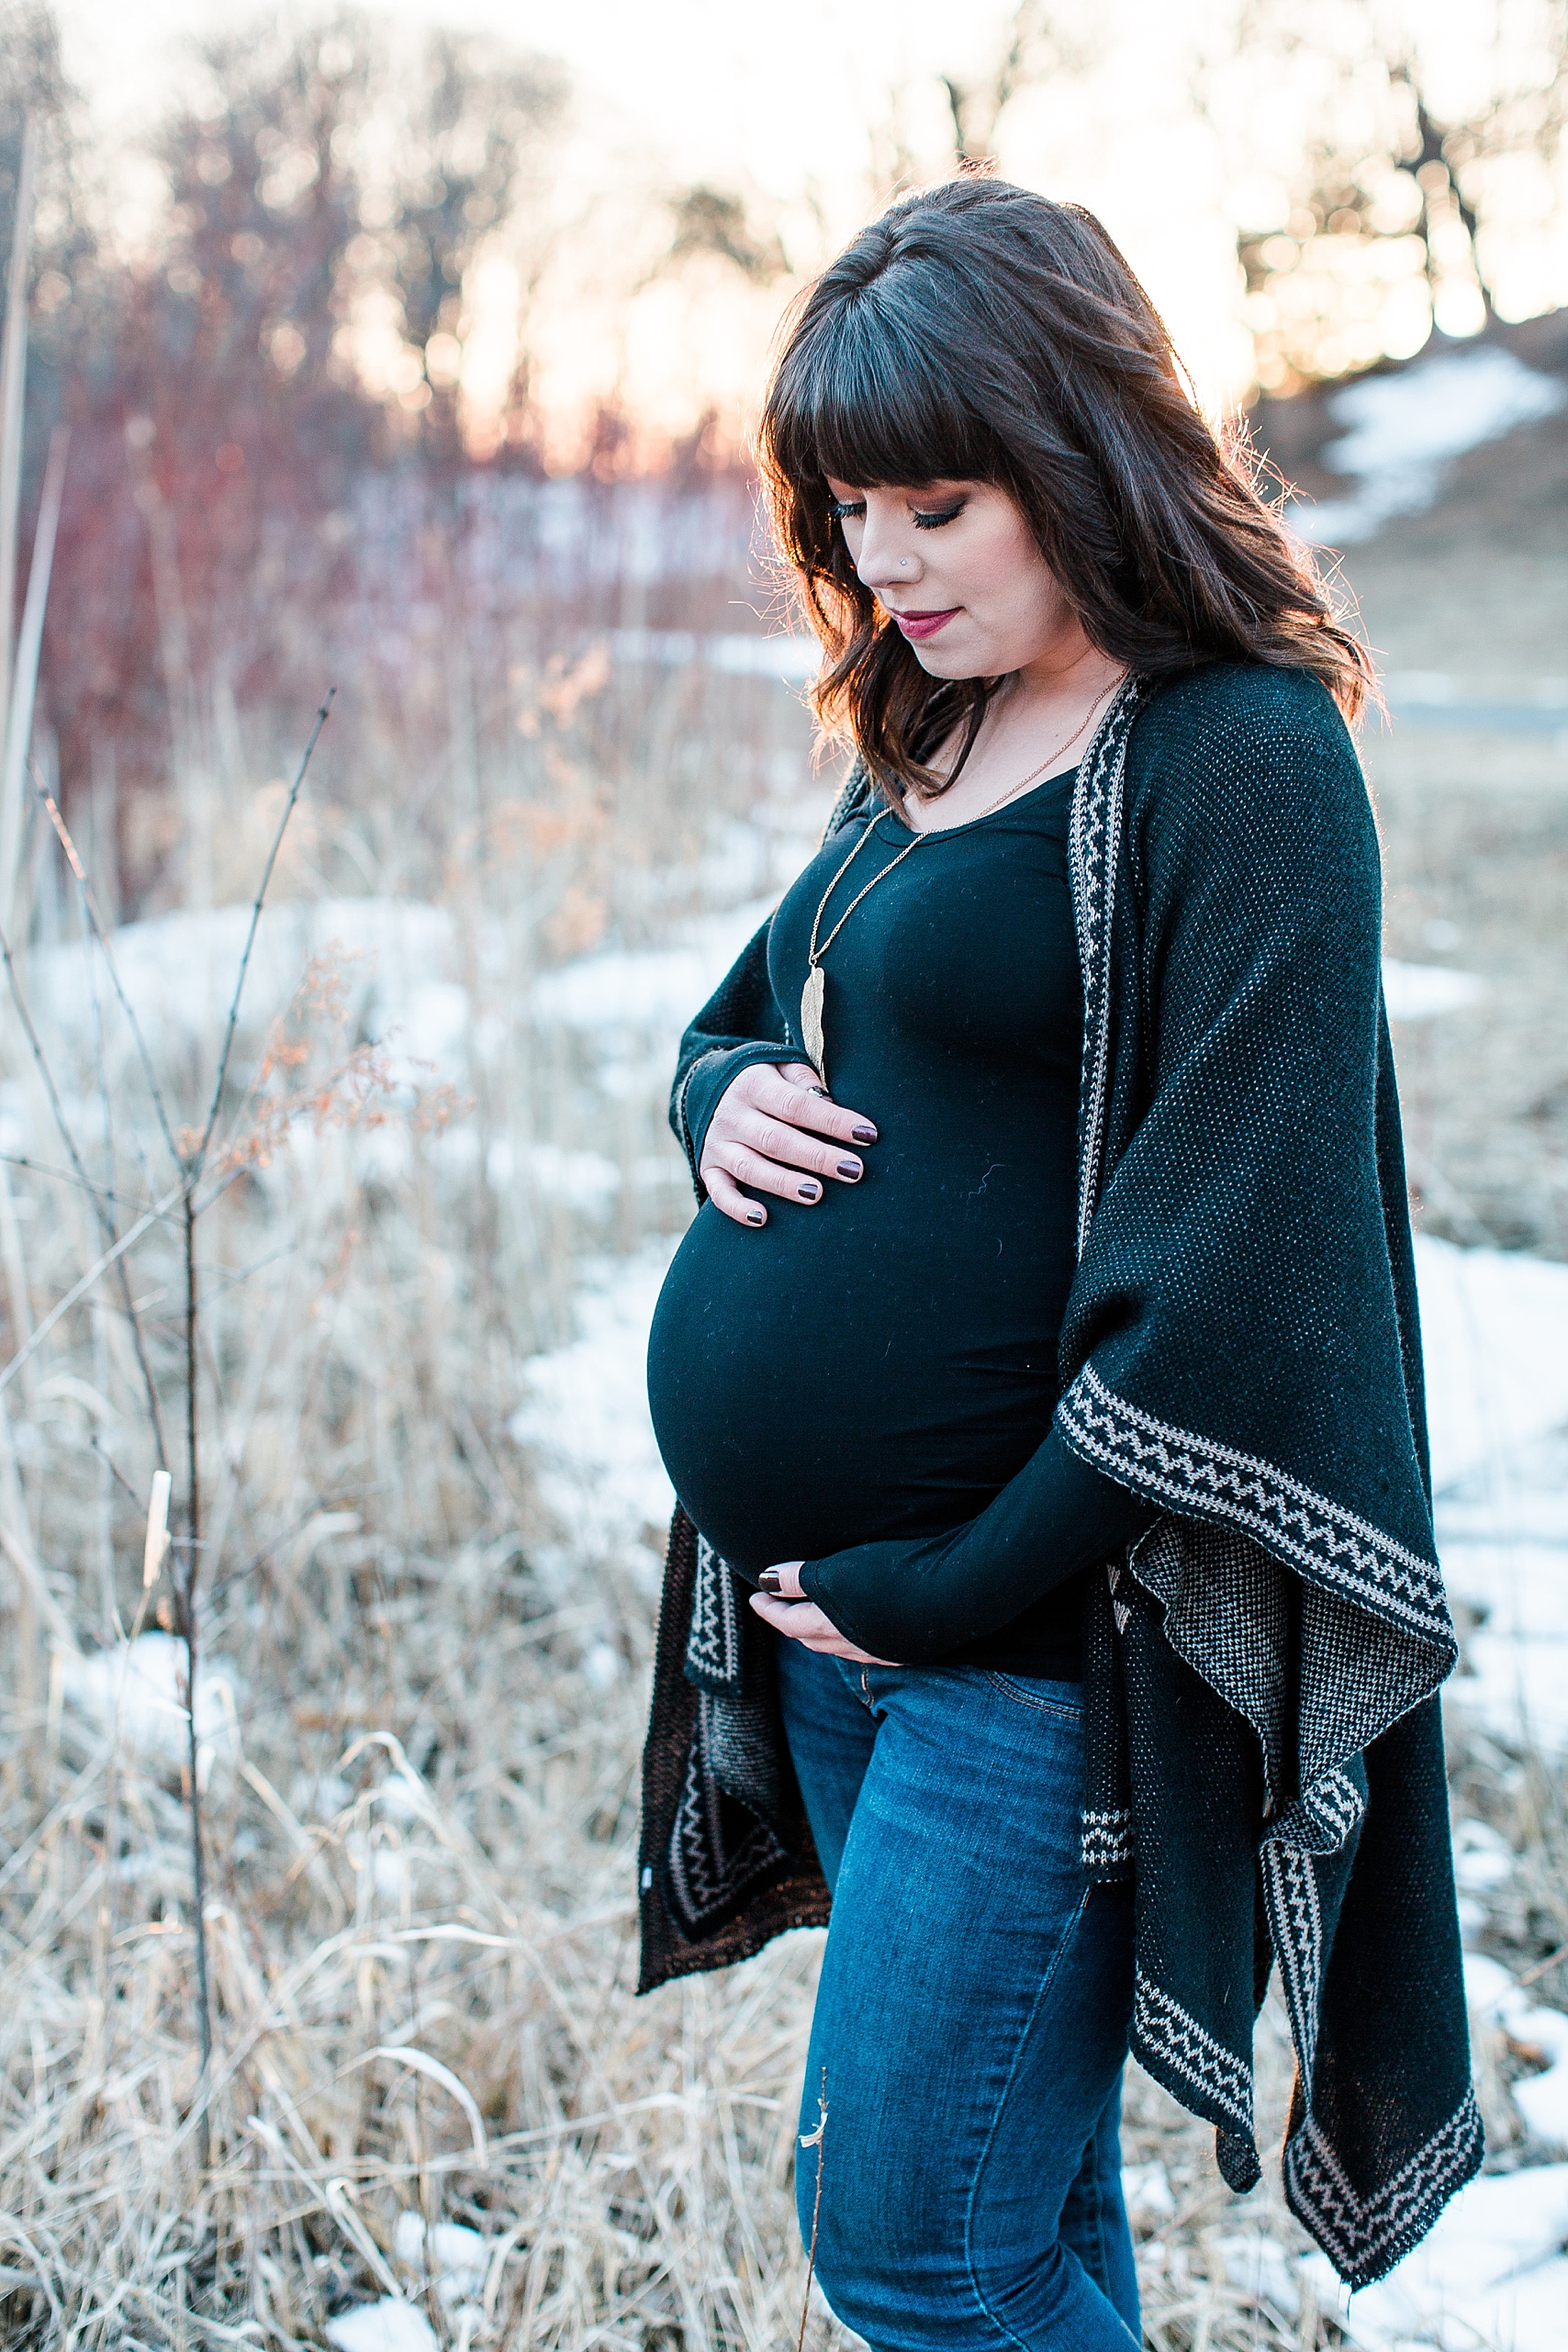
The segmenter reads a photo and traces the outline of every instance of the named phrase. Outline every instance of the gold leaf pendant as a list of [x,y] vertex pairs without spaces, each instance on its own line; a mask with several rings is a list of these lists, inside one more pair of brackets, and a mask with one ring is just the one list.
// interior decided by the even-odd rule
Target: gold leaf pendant
[[823,1021],[824,991],[824,973],[820,964],[811,964],[801,996],[801,1029],[804,1050],[823,1085],[827,1083],[825,1072],[825,1051]]

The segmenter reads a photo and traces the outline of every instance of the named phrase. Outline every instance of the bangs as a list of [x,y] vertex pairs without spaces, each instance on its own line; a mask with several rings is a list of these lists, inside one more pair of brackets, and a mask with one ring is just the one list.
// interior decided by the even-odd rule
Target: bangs
[[797,345],[776,388],[772,423],[775,454],[798,490],[815,486],[812,477],[829,476],[857,487],[911,487],[939,479],[998,480],[1003,474],[1002,454],[993,432],[964,401],[955,386],[954,344],[933,328],[933,288],[918,289],[891,272],[818,321],[818,331]]

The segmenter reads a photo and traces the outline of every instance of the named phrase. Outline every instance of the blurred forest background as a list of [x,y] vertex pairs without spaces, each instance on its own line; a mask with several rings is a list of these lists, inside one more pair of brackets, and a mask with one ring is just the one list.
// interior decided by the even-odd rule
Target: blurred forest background
[[[50,6],[0,0],[0,921],[6,986],[0,1007],[0,2341],[11,2346],[843,2346],[793,2240],[794,2097],[820,1939],[793,1937],[745,1969],[632,2002],[635,1769],[667,1497],[640,1400],[644,1322],[691,1196],[663,1114],[675,1035],[813,846],[838,775],[801,701],[812,664],[758,523],[745,421],[790,295],[897,188],[978,162],[1103,207],[1192,345],[1200,397],[1236,423],[1380,655],[1389,710],[1362,740],[1389,866],[1389,975],[1419,1223],[1446,1550],[1468,1641],[1455,1709],[1456,1831],[1473,1949],[1496,1971],[1476,2028],[1495,2175],[1535,2183],[1530,2258],[1561,2313],[1568,2097],[1568,1918],[1561,1552],[1568,1535],[1568,980],[1561,956],[1568,861],[1568,0],[1490,0],[1446,17],[1364,0],[994,7],[880,79],[859,54],[835,175],[693,174],[644,122],[605,134],[594,84],[528,10],[517,40],[380,13],[212,12],[128,151],[71,77]],[[1345,2317],[1269,2184],[1239,2205],[1217,2183],[1203,2134],[1135,2079],[1127,2147],[1151,2342],[1168,2350],[1336,2344]],[[1461,2291],[1444,2273],[1432,2307],[1407,2302],[1359,2344],[1439,2343]],[[1283,2114],[1282,2028],[1263,2022],[1268,2096]],[[729,96],[765,132],[770,87],[759,72]],[[1143,129],[1148,49],[1159,48],[1159,131]],[[1465,2352],[1505,2321],[1467,2305]]]

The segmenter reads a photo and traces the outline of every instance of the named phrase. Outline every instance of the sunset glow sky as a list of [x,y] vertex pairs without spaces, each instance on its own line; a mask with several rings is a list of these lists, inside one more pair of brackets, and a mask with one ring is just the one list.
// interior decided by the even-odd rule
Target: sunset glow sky
[[[918,179],[941,170],[951,150],[940,74],[976,79],[994,65],[1011,8],[993,0],[790,0],[784,7],[733,0],[577,0],[570,8],[516,0],[377,0],[372,11],[412,33],[433,23],[485,30],[561,59],[574,78],[573,122],[554,200],[560,218],[581,222],[568,283],[546,280],[532,330],[545,408],[564,417],[611,386],[653,427],[678,430],[711,400],[734,432],[755,402],[788,283],[752,289],[722,264],[706,264],[628,300],[629,264],[669,187],[699,180],[747,196],[760,222],[781,237],[794,272],[808,276],[887,196],[897,140]],[[1219,0],[1105,0],[1081,12],[1094,46],[1088,74],[1025,91],[1004,119],[998,157],[1009,175],[1098,210],[1159,304],[1207,405],[1218,407],[1246,389],[1250,365],[1233,241],[1238,210],[1269,226],[1271,155],[1285,154],[1308,84],[1271,86],[1241,151],[1205,125],[1192,105],[1191,54],[1206,42],[1217,56],[1230,15]],[[151,233],[151,176],[134,163],[134,140],[180,81],[182,39],[242,28],[248,11],[221,0],[61,0],[69,69],[90,97],[120,232],[132,244]],[[1467,0],[1421,0],[1418,15],[1430,92],[1446,114],[1462,114],[1479,88],[1478,9]],[[475,275],[464,386],[477,408],[493,398],[510,366],[517,275],[500,252]],[[1525,192],[1500,303],[1517,315],[1568,297],[1562,256],[1546,244]],[[1313,15],[1326,45],[1336,38],[1333,0]]]

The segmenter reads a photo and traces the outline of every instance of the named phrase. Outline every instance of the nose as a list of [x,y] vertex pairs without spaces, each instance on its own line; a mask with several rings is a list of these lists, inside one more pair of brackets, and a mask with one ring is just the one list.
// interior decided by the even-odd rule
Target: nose
[[856,570],[864,584],[877,593],[889,587],[909,587],[916,584],[924,575],[924,566],[917,554],[908,550],[903,532],[895,525],[881,523],[868,512]]

